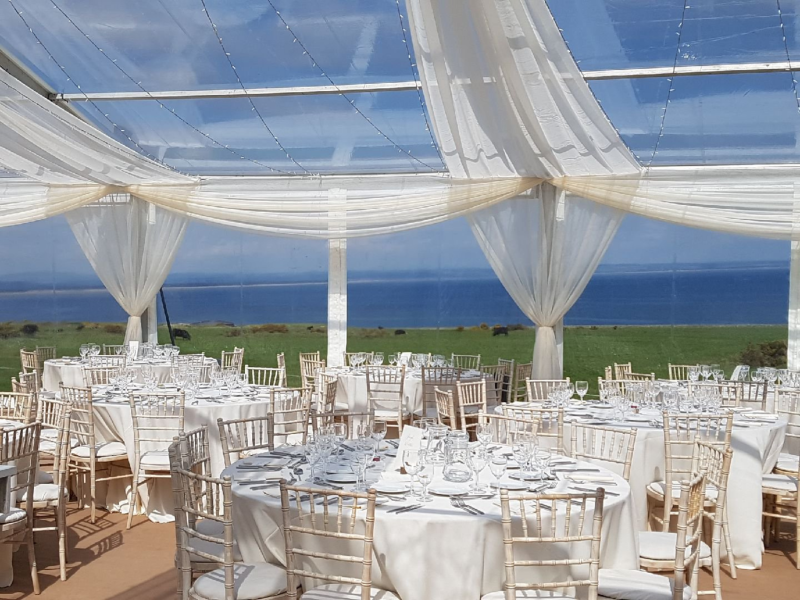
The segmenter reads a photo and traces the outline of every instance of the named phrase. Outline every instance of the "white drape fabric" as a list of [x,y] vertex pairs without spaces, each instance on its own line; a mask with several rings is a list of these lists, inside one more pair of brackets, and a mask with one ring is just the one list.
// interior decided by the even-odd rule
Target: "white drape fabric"
[[184,216],[158,208],[128,194],[114,194],[97,203],[71,211],[66,216],[74,235],[96,273],[108,290],[129,316],[125,338],[125,342],[142,340],[141,315],[150,305],[167,277],[185,232],[187,220]]
[[554,328],[584,290],[612,239],[625,213],[612,208],[599,206],[587,200],[570,196],[548,184],[544,184],[531,192],[530,198],[519,198],[505,202],[491,209],[474,213],[469,219],[477,239],[499,279],[525,315],[538,325],[534,349],[532,379],[559,379],[562,371]]

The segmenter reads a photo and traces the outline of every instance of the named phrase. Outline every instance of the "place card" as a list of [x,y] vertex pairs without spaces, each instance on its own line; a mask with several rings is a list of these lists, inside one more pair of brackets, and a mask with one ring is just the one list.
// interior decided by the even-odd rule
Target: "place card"
[[398,446],[397,453],[387,468],[387,472],[395,471],[399,471],[403,464],[403,451],[410,449],[419,449],[423,440],[423,430],[419,428],[411,426],[404,426],[399,445]]

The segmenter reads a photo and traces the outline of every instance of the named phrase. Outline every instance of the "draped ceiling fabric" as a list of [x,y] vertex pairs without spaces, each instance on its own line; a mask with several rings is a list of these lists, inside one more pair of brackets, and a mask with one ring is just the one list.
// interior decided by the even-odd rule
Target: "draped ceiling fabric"
[[[507,235],[486,236],[482,244],[489,255],[509,257],[492,265],[507,288],[515,288],[515,273],[528,264],[532,287],[512,293],[520,306],[529,305],[543,328],[553,327],[551,315],[564,313],[592,271],[575,276],[557,272],[566,264],[531,256],[519,258],[529,242],[523,229],[507,225],[505,199],[534,203],[527,216],[530,230],[551,231],[554,244],[568,235],[567,244],[585,238],[587,226],[609,232],[620,215],[600,205],[680,224],[737,233],[800,241],[794,186],[800,179],[800,165],[744,167],[640,168],[596,102],[569,53],[544,0],[407,0],[414,48],[428,108],[449,175],[306,176],[286,177],[190,177],[176,172],[119,143],[40,96],[0,69],[0,168],[19,176],[0,181],[0,226],[15,225],[78,209],[110,194],[129,193],[174,214],[267,233],[332,239],[381,234],[435,223],[460,215],[473,215],[473,227],[480,240],[483,226],[506,227]],[[345,231],[332,231],[327,222],[327,213],[341,209],[328,197],[330,189],[346,190]],[[590,247],[582,246],[580,264],[590,271],[605,251],[607,236],[599,236],[591,257]],[[565,196],[562,210],[551,211],[549,198],[559,197],[550,186],[595,202],[596,206]],[[800,318],[790,324],[790,344],[800,348]],[[538,377],[553,372],[554,361],[542,359]],[[546,305],[550,293],[563,304],[556,307]],[[84,210],[70,219],[76,224],[90,213]],[[540,285],[564,286],[546,293]],[[526,199],[525,191],[541,186]],[[536,276],[547,263],[547,275]],[[793,296],[791,306],[800,311]]]
[[183,215],[161,209],[128,194],[113,194],[96,203],[68,212],[66,217],[79,245],[104,285],[129,316],[124,342],[142,340],[141,316],[150,305],[166,279],[184,235],[188,219]]

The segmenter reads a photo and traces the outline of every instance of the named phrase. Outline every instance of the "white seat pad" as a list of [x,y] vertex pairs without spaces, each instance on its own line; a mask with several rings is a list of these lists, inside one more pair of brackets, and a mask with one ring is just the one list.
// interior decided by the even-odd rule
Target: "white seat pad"
[[[598,592],[600,597],[608,599],[625,600],[673,600],[673,583],[671,578],[643,571],[600,569]],[[683,590],[683,600],[691,600],[692,594],[690,586],[685,586]]]
[[[573,600],[575,596],[552,595],[552,590],[515,590],[515,599],[540,598],[545,598],[549,600]],[[496,591],[482,596],[480,600],[505,600],[505,593],[502,591]]]
[[[664,498],[664,493],[666,485],[666,481],[657,481],[650,483],[647,487],[648,491],[654,492]],[[711,485],[706,485],[706,498],[709,500],[715,501],[717,497],[717,490],[715,486]],[[672,481],[672,497],[676,500],[680,498],[681,491],[680,482],[678,481]]]
[[[234,564],[235,581],[234,586],[234,596],[239,600],[256,600],[277,594],[286,589],[286,574],[284,570],[277,566],[266,563],[251,564],[245,563]],[[225,600],[225,574],[224,569],[220,568],[200,576],[195,582],[192,588],[197,595],[210,600]]]
[[4,513],[0,513],[0,524],[8,524],[24,520],[27,514],[25,510],[16,508],[12,508],[8,512]]
[[50,484],[54,483],[54,479],[52,474],[46,471],[38,470],[37,475],[36,484]]
[[[33,502],[57,501],[58,497],[58,492],[59,486],[55,484],[38,484],[34,486]],[[22,495],[19,502],[23,502],[27,501],[27,489]],[[66,495],[68,491],[64,488],[64,494]]]
[[[57,442],[52,440],[46,439],[40,439],[39,448],[39,452],[45,452],[51,454],[55,454],[57,447]],[[72,448],[78,446],[78,440],[71,437],[70,444]]]
[[[677,541],[677,534],[672,532],[639,531],[639,556],[646,559],[664,561],[674,561]],[[701,540],[700,555],[701,561],[711,557],[711,548]]]
[[778,459],[777,463],[776,468],[786,471],[797,472],[799,468],[800,456],[790,454],[786,453],[781,453]]
[[[114,441],[114,442],[99,443],[95,445],[97,458],[105,458],[113,456],[118,456],[121,458],[127,458],[127,451],[123,443]],[[77,447],[72,450],[71,454],[76,457],[90,459],[90,445],[83,445]]]
[[209,519],[201,519],[196,522],[195,529],[202,534],[221,538],[224,532],[224,527],[223,523]]
[[149,470],[168,471],[170,470],[169,458],[167,450],[158,450],[156,451],[149,451],[142,454],[140,458],[140,464],[141,468]]
[[784,491],[788,493],[793,493],[798,491],[798,482],[797,477],[775,474],[767,474],[762,476],[762,487],[780,490]]
[[[329,584],[317,587],[305,592],[302,596],[303,600],[361,600],[361,586],[354,584]],[[399,596],[391,592],[378,589],[370,588],[370,598],[373,600],[400,600]]]

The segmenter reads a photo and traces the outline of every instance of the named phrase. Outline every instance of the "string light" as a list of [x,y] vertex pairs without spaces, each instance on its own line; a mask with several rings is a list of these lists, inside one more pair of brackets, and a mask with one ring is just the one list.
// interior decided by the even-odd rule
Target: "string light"
[[[208,140],[213,144],[225,150],[238,158],[268,169],[274,172],[284,174],[294,174],[289,172],[278,169],[254,159],[245,156],[226,145],[220,142],[191,123],[177,113],[174,108],[169,108],[161,101],[155,97],[134,78],[118,64],[117,60],[110,57],[101,47],[97,45],[87,33],[62,9],[56,4],[55,0],[50,0],[50,3],[66,18],[68,22],[94,46],[107,60],[113,64],[120,73],[133,83],[152,100],[156,102],[162,109],[166,110],[187,126]],[[48,52],[54,60],[56,59]],[[13,0],[9,0],[13,4]],[[21,14],[17,11],[21,18]]]
[[252,111],[256,113],[263,126],[272,137],[276,145],[281,149],[288,159],[304,172],[309,175],[309,171],[296,160],[291,155],[285,147],[281,143],[276,135],[268,125],[252,99],[247,93],[246,89],[231,58],[231,54],[227,50],[216,26],[212,19],[207,7],[205,0],[200,0],[205,15],[213,30],[215,36],[228,62],[236,77],[238,84],[245,94],[252,108]]
[[786,33],[780,0],[776,0],[778,14],[782,36],[786,56],[792,83],[792,87],[795,100],[799,113],[800,111],[800,97],[798,97],[797,80],[793,69]]
[[[101,110],[94,101],[92,101],[75,81],[71,77],[64,66],[59,62],[35,32],[12,0],[8,0],[10,5],[21,21],[36,41],[44,50],[48,56],[64,74],[68,82],[72,83],[76,88],[104,119],[108,121],[114,129],[118,131],[146,156],[152,160],[173,171],[177,172],[177,170],[160,160],[141,146],[112,120],[109,115]],[[92,138],[110,147],[106,141],[99,137],[90,134]],[[6,84],[12,89],[24,97],[25,95],[22,91],[17,89],[13,86]],[[61,116],[56,114],[55,112],[49,111],[51,115],[55,116],[60,120],[64,121]]]
[[[400,0],[396,0],[396,8],[403,37],[403,41],[409,61],[410,69],[413,81],[421,80],[417,66],[413,61],[413,55],[409,44],[403,16],[401,11]],[[426,131],[428,131],[431,139],[431,146],[435,149],[440,160],[444,165],[444,160],[434,136],[432,128],[428,118],[423,94],[421,88],[417,86],[417,93],[425,124]]]
[[293,43],[297,43],[303,51],[303,55],[307,56],[313,67],[317,69],[322,77],[324,77],[337,91],[339,95],[349,102],[355,112],[368,122],[372,128],[401,153],[406,154],[409,158],[434,172],[438,172],[439,170],[415,156],[409,151],[403,148],[398,144],[378,127],[369,116],[368,116],[355,105],[355,101],[347,96],[336,84],[333,80],[322,68],[284,18],[274,4],[272,0],[266,0],[289,34],[293,36]]
[[671,95],[674,90],[673,85],[673,81],[675,77],[681,47],[683,26],[685,22],[686,12],[688,7],[688,0],[684,0],[681,18],[678,26],[676,50],[673,63],[672,76],[667,79],[669,85],[665,105],[662,110],[659,132],[654,148],[647,165],[648,172],[654,160],[659,148],[661,140],[664,135],[666,116],[671,99]]

